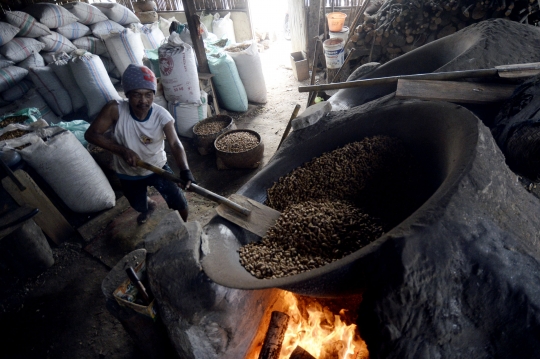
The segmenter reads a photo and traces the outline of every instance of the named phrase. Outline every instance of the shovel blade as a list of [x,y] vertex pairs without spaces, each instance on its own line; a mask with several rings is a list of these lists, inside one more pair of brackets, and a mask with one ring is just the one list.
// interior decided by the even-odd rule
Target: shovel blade
[[233,194],[228,198],[232,201],[250,210],[251,214],[246,216],[230,208],[223,204],[220,204],[216,209],[218,215],[243,228],[261,237],[264,237],[270,227],[274,225],[277,219],[280,217],[281,213],[273,209],[247,197],[237,194]]

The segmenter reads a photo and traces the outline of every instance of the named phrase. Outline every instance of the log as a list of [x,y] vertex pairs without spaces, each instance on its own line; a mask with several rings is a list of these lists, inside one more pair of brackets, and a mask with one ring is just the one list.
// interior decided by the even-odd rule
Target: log
[[297,346],[290,356],[289,359],[316,359],[316,358],[299,346]]
[[286,331],[288,326],[289,316],[285,313],[277,311],[273,311],[271,314],[271,317],[268,329],[258,358],[261,359],[278,359],[280,354],[281,349],[284,337]]

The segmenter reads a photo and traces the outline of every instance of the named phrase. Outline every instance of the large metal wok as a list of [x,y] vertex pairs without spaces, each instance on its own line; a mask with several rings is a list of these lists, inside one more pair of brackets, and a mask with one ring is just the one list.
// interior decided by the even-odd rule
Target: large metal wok
[[[206,274],[216,283],[228,287],[250,290],[277,287],[300,294],[321,297],[331,297],[358,293],[364,290],[368,282],[366,276],[373,261],[388,261],[393,259],[382,256],[380,251],[386,246],[400,245],[393,239],[411,236],[440,217],[459,180],[469,172],[477,145],[479,120],[470,112],[462,107],[449,103],[421,101],[403,101],[365,113],[356,113],[354,109],[332,117],[326,129],[310,137],[306,132],[291,136],[286,145],[264,168],[237,192],[260,202],[264,202],[267,189],[282,176],[315,157],[351,142],[375,135],[387,135],[401,138],[424,168],[427,178],[427,184],[422,192],[417,194],[421,200],[419,207],[398,225],[372,243],[348,256],[325,266],[296,275],[275,279],[259,279],[253,276],[240,265],[237,249],[241,246],[261,238],[217,216],[204,227],[205,235],[202,247],[202,265]],[[395,185],[400,186],[398,178]]]

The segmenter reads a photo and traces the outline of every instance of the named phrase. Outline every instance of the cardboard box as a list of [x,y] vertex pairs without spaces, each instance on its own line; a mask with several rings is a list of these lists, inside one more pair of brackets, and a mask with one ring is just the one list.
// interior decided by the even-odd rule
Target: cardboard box
[[309,68],[308,61],[305,57],[303,52],[295,52],[291,54],[291,64],[294,76],[298,81],[302,81],[309,78]]
[[[133,285],[130,279],[126,279],[113,293],[114,298],[115,298],[119,305],[130,308],[139,313],[150,317],[153,319],[156,317],[157,313],[155,306],[155,299],[152,299],[152,302],[147,306],[141,305],[133,302],[137,299],[138,290],[135,285]],[[140,274],[144,273],[146,269],[145,261],[143,261],[134,269],[140,279]]]

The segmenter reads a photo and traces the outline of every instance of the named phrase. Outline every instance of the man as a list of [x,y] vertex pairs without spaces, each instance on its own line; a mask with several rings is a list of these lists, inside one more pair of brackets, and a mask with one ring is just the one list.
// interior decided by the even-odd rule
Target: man
[[[137,219],[138,224],[145,223],[156,207],[156,203],[147,197],[147,186],[153,186],[158,190],[165,200],[170,208],[178,211],[183,219],[187,222],[188,212],[187,201],[177,185],[148,170],[136,166],[137,161],[141,160],[166,170],[172,172],[167,163],[166,154],[164,150],[164,138],[168,141],[175,160],[180,170],[180,177],[187,183],[183,188],[188,189],[191,183],[196,183],[190,171],[184,149],[176,133],[173,118],[167,110],[153,102],[154,97],[157,86],[154,73],[146,66],[130,64],[122,76],[122,83],[127,100],[119,101],[111,101],[105,105],[98,116],[92,123],[84,136],[87,141],[114,153],[114,168],[120,180],[124,194],[133,208],[140,213]],[[112,132],[112,137],[107,133],[110,128]]]

